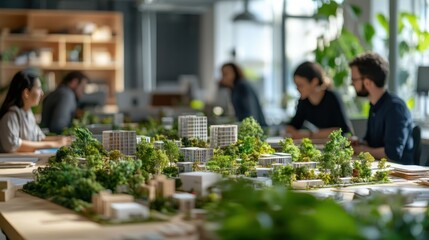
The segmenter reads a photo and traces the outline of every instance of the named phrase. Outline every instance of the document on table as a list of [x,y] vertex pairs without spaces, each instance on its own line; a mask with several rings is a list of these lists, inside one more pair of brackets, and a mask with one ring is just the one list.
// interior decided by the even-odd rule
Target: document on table
[[39,159],[40,158],[34,157],[28,157],[22,156],[24,157],[20,157],[16,156],[18,157],[0,157],[0,169],[7,168],[20,168],[33,167]]

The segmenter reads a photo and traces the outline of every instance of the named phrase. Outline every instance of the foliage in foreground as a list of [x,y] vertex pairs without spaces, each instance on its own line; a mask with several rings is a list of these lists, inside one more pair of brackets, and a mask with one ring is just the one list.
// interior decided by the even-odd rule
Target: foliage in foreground
[[208,206],[210,220],[219,224],[217,232],[221,239],[229,240],[244,239],[248,240],[257,239],[378,239],[382,240],[395,239],[415,239],[419,240],[428,239],[429,235],[429,212],[419,215],[410,213],[403,209],[405,202],[405,197],[398,194],[384,195],[375,193],[367,199],[360,200],[347,210],[332,199],[319,199],[307,193],[289,191],[283,187],[263,188],[255,188],[252,183],[243,180],[233,181],[229,180],[219,185],[221,196],[220,200]]

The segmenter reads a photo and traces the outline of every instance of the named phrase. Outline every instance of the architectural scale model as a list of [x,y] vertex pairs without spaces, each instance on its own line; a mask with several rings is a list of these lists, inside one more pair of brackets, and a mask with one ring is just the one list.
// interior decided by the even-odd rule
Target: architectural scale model
[[149,217],[149,211],[147,207],[141,205],[134,202],[134,198],[132,195],[124,194],[113,194],[109,191],[102,191],[92,196],[92,200],[93,208],[94,212],[108,219],[123,221],[129,220],[132,218],[139,218],[144,219]]
[[153,201],[157,198],[167,198],[172,196],[175,192],[175,181],[176,180],[167,178],[165,175],[159,175],[154,177],[154,179],[150,180],[148,184],[142,184],[141,186],[141,190],[145,193],[147,194],[148,198],[149,201]]
[[196,196],[192,194],[188,193],[176,193],[173,195],[173,199],[176,200],[179,207],[179,211],[184,214],[186,218],[190,218],[191,212],[195,207],[195,202]]
[[15,197],[15,194],[16,190],[12,183],[8,180],[0,180],[0,202],[5,202]]
[[187,115],[185,116],[179,116],[178,121],[178,134],[180,138],[182,138],[186,137],[192,139],[190,138],[195,138],[207,141],[207,117],[205,116]]
[[208,194],[208,188],[217,182],[221,180],[222,176],[219,174],[211,172],[189,172],[187,173],[183,173],[179,174],[179,176],[182,182],[182,189],[185,191],[195,191],[198,195],[205,196]]
[[114,150],[119,150],[122,154],[127,155],[131,155],[129,156],[135,155],[136,151],[136,143],[137,141],[136,136],[136,132],[134,131],[114,130],[112,131],[103,131],[102,138],[102,142],[103,146],[107,151]]
[[238,129],[237,125],[211,125],[210,128],[210,145],[212,148],[228,146],[237,142]]
[[279,163],[284,165],[292,162],[292,158],[290,154],[284,153],[281,154],[279,153],[275,154],[263,154],[259,157],[258,161],[259,165],[266,167],[270,166],[275,163]]
[[184,161],[191,162],[198,162],[205,163],[211,159],[213,157],[214,153],[214,149],[210,148],[209,148],[187,147],[185,148],[181,148],[180,150],[181,152],[184,156]]

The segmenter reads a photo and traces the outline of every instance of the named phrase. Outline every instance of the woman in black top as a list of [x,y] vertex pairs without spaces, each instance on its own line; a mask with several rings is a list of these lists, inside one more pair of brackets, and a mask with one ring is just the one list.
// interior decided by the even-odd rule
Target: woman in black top
[[[341,128],[344,133],[350,132],[350,125],[345,113],[341,100],[333,91],[329,90],[329,86],[323,70],[319,64],[310,62],[305,62],[298,66],[294,73],[294,81],[301,96],[298,102],[296,113],[288,125],[286,131],[293,138],[301,138],[305,137],[316,138],[325,138],[334,130]],[[317,127],[318,131],[299,131],[303,126],[304,121],[306,121]]]

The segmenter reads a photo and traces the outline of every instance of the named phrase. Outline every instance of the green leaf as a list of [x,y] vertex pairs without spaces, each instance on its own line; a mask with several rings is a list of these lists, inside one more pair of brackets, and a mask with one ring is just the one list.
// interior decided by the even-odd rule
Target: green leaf
[[380,13],[376,14],[376,16],[377,21],[380,23],[380,24],[382,28],[386,31],[386,35],[390,34],[389,33],[389,25],[388,20],[385,15],[384,15]]
[[398,48],[399,50],[399,56],[402,57],[407,53],[410,52],[410,47],[407,42],[403,41],[402,40],[399,44]]
[[424,51],[429,48],[429,33],[425,31],[420,34],[419,35],[418,43],[417,46],[417,50],[420,51]]
[[357,17],[361,16],[362,10],[359,6],[352,4],[351,3],[350,8],[355,16]]
[[363,26],[363,35],[366,42],[366,43],[371,44],[372,40],[375,35],[375,31],[374,27],[370,24],[369,23],[365,23]]
[[415,15],[411,13],[403,12],[405,13],[401,13],[401,17],[407,20],[408,22],[411,26],[414,32],[419,33],[421,32],[420,27],[418,21],[418,17]]
[[316,16],[323,17],[336,16],[337,11],[338,7],[339,6],[337,2],[333,1],[329,1],[322,4],[317,10]]

